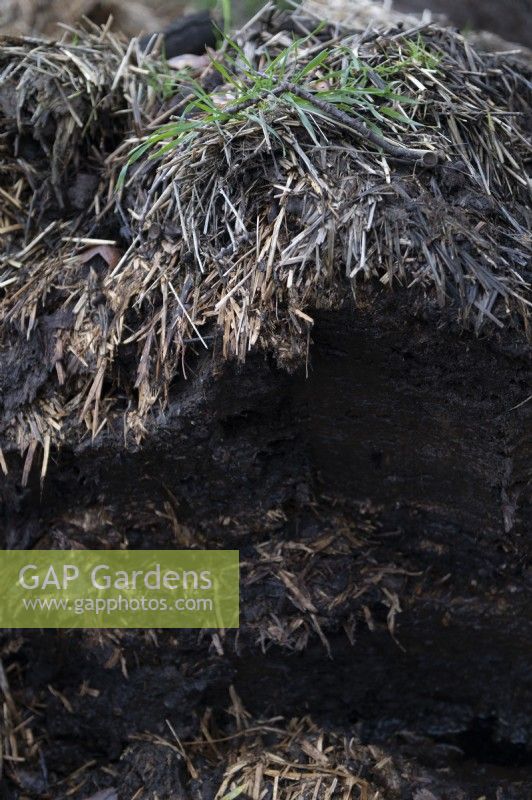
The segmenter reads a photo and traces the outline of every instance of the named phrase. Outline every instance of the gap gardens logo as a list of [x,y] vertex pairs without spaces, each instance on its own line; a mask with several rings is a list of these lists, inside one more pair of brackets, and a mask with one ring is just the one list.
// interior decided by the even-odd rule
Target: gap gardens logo
[[0,597],[0,628],[238,628],[239,614],[239,551],[99,551],[77,550],[73,551],[4,551],[1,558],[0,575],[2,590]]

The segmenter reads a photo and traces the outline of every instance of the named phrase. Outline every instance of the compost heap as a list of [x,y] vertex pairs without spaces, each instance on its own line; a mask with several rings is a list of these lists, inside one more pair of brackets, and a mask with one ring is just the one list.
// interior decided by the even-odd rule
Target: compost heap
[[412,300],[449,307],[463,323],[476,329],[514,325],[518,336],[526,335],[530,304],[529,131],[530,71],[511,57],[478,54],[460,34],[424,25],[410,31],[394,26],[370,33],[337,35],[326,27],[317,32],[295,16],[288,32],[270,11],[201,62],[178,58],[172,68],[162,59],[144,57],[134,39],[127,46],[107,32],[91,29],[56,44],[4,38],[0,48],[2,117],[0,209],[4,244],[1,277],[2,364],[1,445],[27,454],[26,478],[37,454],[44,475],[48,450],[68,438],[95,437],[107,426],[124,425],[124,439],[140,440],[151,411],[166,404],[169,384],[180,374],[187,348],[206,348],[218,334],[224,356],[244,359],[251,348],[264,348],[289,367],[304,356],[312,325],[311,309],[340,306],[370,281],[412,294]]
[[[253,360],[261,352],[288,370],[305,363],[312,342],[314,314],[369,304],[376,289],[391,298],[405,319],[424,308],[435,329],[444,319],[487,339],[502,330],[520,350],[529,334],[530,280],[530,68],[513,55],[479,54],[463,36],[447,29],[398,21],[354,33],[267,9],[207,57],[165,59],[91,25],[55,43],[4,37],[0,42],[0,228],[4,245],[1,265],[0,465],[11,481],[47,483],[47,470],[62,448],[96,447],[106,438],[133,453],[163,424],[171,393],[195,363],[208,372],[226,361],[254,364],[239,380],[241,395],[271,379]],[[306,510],[297,540],[284,507],[273,508],[255,518],[214,519],[201,530],[183,524],[171,494],[156,523],[171,531],[173,547],[243,546],[242,632],[169,633],[95,632],[3,636],[0,685],[4,699],[3,768],[17,797],[250,797],[383,800],[470,797],[447,768],[462,740],[432,740],[403,729],[393,747],[381,744],[339,711],[353,707],[358,684],[353,664],[364,664],[360,620],[383,649],[372,663],[390,664],[404,646],[394,640],[403,594],[415,594],[415,557],[394,564],[395,540],[378,540],[373,508],[344,509],[334,500],[312,503],[302,479],[296,489]],[[40,546],[136,546],[134,531],[123,541],[102,510],[61,521]],[[301,684],[283,679],[289,668],[284,651],[303,655]],[[266,718],[241,700],[240,689],[260,707],[282,712]],[[476,620],[487,618],[484,594],[471,608]],[[525,748],[512,740],[506,745],[518,766]],[[475,546],[481,555],[496,547],[488,535]],[[456,596],[468,592],[470,574],[460,575]],[[513,782],[504,798],[529,796]],[[446,592],[448,576],[443,573],[434,592]],[[230,471],[221,452],[218,473]],[[319,707],[325,693],[334,710]]]

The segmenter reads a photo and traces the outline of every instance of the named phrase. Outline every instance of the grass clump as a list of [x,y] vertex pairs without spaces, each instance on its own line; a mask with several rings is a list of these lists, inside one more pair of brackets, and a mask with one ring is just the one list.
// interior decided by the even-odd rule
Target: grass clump
[[[421,66],[427,74],[436,70],[438,58],[427,49],[421,39],[406,44],[404,58],[381,63],[372,68],[344,44],[320,48],[314,56],[315,40],[321,30],[319,26],[311,35],[297,38],[273,57],[267,52],[261,70],[248,58],[236,41],[226,35],[221,53],[212,58],[211,65],[231,92],[231,98],[224,102],[203,87],[201,83],[184,74],[180,76],[190,92],[190,99],[184,103],[179,118],[157,129],[132,151],[120,174],[119,187],[123,185],[129,167],[146,154],[159,157],[186,143],[195,133],[242,123],[259,119],[266,137],[277,137],[274,127],[267,125],[265,118],[287,107],[293,111],[315,144],[327,141],[320,128],[320,120],[343,125],[366,138],[372,134],[377,144],[386,149],[385,130],[391,120],[403,127],[416,129],[423,125],[414,118],[423,99],[400,91],[405,71]],[[410,157],[406,146],[402,155]],[[414,161],[421,156],[414,153]],[[305,58],[309,50],[311,57]]]
[[[521,332],[529,328],[531,243],[529,209],[531,143],[527,125],[532,89],[530,67],[510,56],[479,53],[456,32],[435,26],[387,24],[372,30],[345,31],[267,8],[198,67],[170,74],[170,64],[141,57],[134,47],[81,34],[75,51],[62,45],[6,44],[0,48],[0,67],[12,71],[15,57],[31,102],[19,119],[13,106],[0,133],[0,147],[12,169],[0,171],[0,208],[6,243],[0,275],[3,347],[15,355],[39,331],[50,337],[35,381],[8,404],[13,411],[1,440],[27,453],[27,474],[38,443],[47,451],[64,437],[100,436],[107,426],[123,425],[124,441],[141,441],[153,408],[165,408],[174,379],[186,371],[186,353],[210,347],[214,340],[222,357],[244,359],[252,348],[262,348],[287,367],[301,363],[308,351],[315,308],[337,308],[364,293],[402,287],[416,304],[430,307],[437,319],[455,319],[477,331],[513,326]],[[58,158],[52,177],[49,159],[31,160],[26,113],[34,115],[48,70],[47,87],[62,99],[53,106],[62,132],[77,131],[67,164]],[[90,169],[97,175],[97,187],[76,215],[48,197],[68,197],[72,174],[83,189]],[[104,67],[93,82],[86,78],[102,60]]]

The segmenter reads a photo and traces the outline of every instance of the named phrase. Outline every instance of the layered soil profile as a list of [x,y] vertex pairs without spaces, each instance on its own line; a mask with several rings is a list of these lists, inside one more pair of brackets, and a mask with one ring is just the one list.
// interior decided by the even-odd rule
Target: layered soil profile
[[0,531],[2,549],[239,549],[241,562],[241,625],[237,630],[1,631],[0,690],[3,696],[1,781],[2,798],[269,800],[526,800],[532,795],[532,614],[530,556],[532,413],[530,382],[530,66],[516,54],[480,54],[459,34],[443,27],[399,23],[342,31],[268,9],[207,60],[178,61],[176,75],[154,54],[92,25],[59,43],[12,38],[0,40],[1,224],[5,242],[1,268]]
[[[288,375],[260,356],[239,367],[228,365],[212,378],[212,360],[206,356],[171,402],[165,421],[138,451],[125,454],[112,439],[63,453],[47,477],[41,500],[39,482],[7,497],[18,504],[6,517],[4,547],[79,548],[235,547],[242,558],[241,628],[236,634],[137,631],[3,634],[3,649],[13,695],[23,707],[37,710],[30,729],[40,745],[48,783],[37,767],[12,771],[18,785],[39,795],[87,797],[106,785],[117,787],[119,797],[131,797],[144,785],[144,797],[213,796],[222,784],[220,766],[249,761],[255,735],[259,755],[285,735],[291,740],[289,761],[296,760],[304,778],[330,787],[333,761],[327,771],[309,743],[350,740],[357,755],[337,755],[342,797],[346,778],[356,776],[371,797],[406,797],[427,790],[435,797],[528,797],[530,790],[531,638],[529,520],[530,413],[525,406],[513,411],[530,372],[527,357],[512,341],[483,340],[441,326],[435,338],[434,321],[410,310],[403,298],[380,293],[367,309],[317,314],[309,372]],[[232,751],[211,752],[198,762],[198,726],[206,714],[211,738],[234,737]],[[225,710],[235,702],[247,710],[239,724]],[[302,743],[284,727],[302,719]],[[186,757],[175,752],[173,730],[184,743]]]

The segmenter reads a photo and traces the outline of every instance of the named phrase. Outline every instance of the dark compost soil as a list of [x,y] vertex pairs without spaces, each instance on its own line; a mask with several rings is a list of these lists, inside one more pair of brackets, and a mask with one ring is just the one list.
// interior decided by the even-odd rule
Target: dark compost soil
[[[0,547],[9,548],[236,548],[241,556],[241,628],[237,631],[1,631],[0,688],[4,703],[0,730],[8,758],[1,760],[1,800],[117,800],[230,800],[323,800],[528,800],[532,795],[532,564],[530,556],[532,424],[530,353],[524,300],[514,288],[529,284],[524,180],[513,190],[487,160],[493,193],[501,192],[500,208],[461,162],[426,173],[399,164],[392,176],[398,199],[387,201],[386,231],[407,223],[406,211],[422,211],[434,225],[412,242],[391,233],[389,249],[412,246],[422,268],[431,263],[429,244],[454,269],[457,259],[438,240],[440,216],[460,224],[461,238],[473,272],[456,272],[460,293],[496,323],[501,310],[501,327],[463,327],[458,292],[443,309],[433,298],[371,277],[358,288],[355,308],[344,286],[327,309],[303,306],[315,323],[306,328],[292,315],[300,356],[280,364],[294,342],[283,341],[274,324],[286,311],[281,304],[263,315],[277,337],[277,348],[251,349],[245,363],[226,357],[224,335],[214,324],[205,328],[209,351],[191,337],[179,352],[186,376],[165,373],[167,401],[137,416],[144,435],[136,439],[115,421],[128,412],[149,358],[138,358],[145,345],[119,343],[101,396],[116,416],[92,439],[81,428],[79,408],[51,450],[45,480],[12,432],[27,436],[46,401],[67,409],[84,370],[64,355],[83,325],[104,338],[115,298],[101,288],[116,265],[99,252],[86,261],[33,257],[30,265],[11,259],[31,277],[21,292],[44,280],[33,330],[11,314],[0,352],[0,430],[7,473],[0,484]],[[12,86],[0,90],[9,129],[1,143],[15,165],[24,162],[43,217],[27,208],[30,238],[60,218],[67,227],[107,176],[104,158],[81,139],[70,163],[49,142],[72,135],[70,117],[58,103],[54,120],[39,114],[38,141],[19,133]],[[123,112],[111,135],[94,114],[108,111],[93,87],[90,103],[80,89],[76,111],[105,156],[121,143],[129,123]],[[89,233],[129,245],[124,209],[111,206],[105,225]],[[500,113],[518,119],[516,144],[526,156],[525,94],[513,85],[512,108]],[[74,283],[89,286],[89,313],[75,328],[69,293]],[[492,78],[491,95],[500,104],[499,72],[490,62],[484,75],[470,68],[473,99]],[[494,245],[499,271],[491,273],[475,250],[476,240],[502,230]],[[122,61],[120,49],[111,64],[91,39],[90,64],[102,67],[109,84]],[[180,239],[175,227],[154,225],[153,241]],[[139,334],[146,319],[132,304],[125,323]],[[137,274],[153,256],[139,247]],[[181,289],[191,314],[193,305],[188,278]],[[67,174],[76,175],[65,198],[60,194]],[[300,224],[306,203],[287,213]],[[117,86],[113,102],[119,107],[128,92]],[[96,359],[83,364],[92,380]],[[519,69],[505,61],[506,79]],[[157,319],[159,298],[148,309]],[[41,144],[53,155],[43,160]]]
[[[16,700],[36,712],[31,728],[42,740],[41,777],[34,795],[87,797],[101,786],[119,786],[119,797],[131,798],[144,782],[146,797],[193,797],[194,783],[175,754],[153,743],[168,733],[167,719],[182,740],[194,739],[206,707],[224,729],[231,684],[254,719],[310,715],[325,730],[357,733],[363,746],[380,747],[397,763],[415,764],[396,790],[390,785],[383,797],[409,797],[417,785],[440,797],[528,798],[530,794],[532,673],[529,525],[530,406],[513,410],[530,375],[526,350],[505,337],[482,341],[443,324],[435,337],[434,321],[412,313],[400,296],[380,292],[364,310],[318,314],[308,378],[302,373],[289,376],[258,355],[241,367],[226,365],[214,379],[209,357],[195,362],[189,382],[177,389],[166,417],[138,452],[124,453],[109,436],[97,447],[66,448],[51,468],[41,500],[38,482],[22,491],[4,486],[4,546],[47,547],[172,547],[189,545],[239,547],[244,562],[241,630],[237,638],[229,632],[216,647],[210,634],[200,638],[193,632],[27,633],[3,635],[4,658]],[[308,592],[320,612],[320,635],[271,565],[273,554]],[[329,607],[323,598],[339,597],[351,580],[364,589],[359,598]],[[203,799],[220,784],[206,765],[200,768]],[[25,786],[39,781],[39,768],[17,779]],[[90,766],[65,784],[60,783],[83,764]],[[298,547],[314,554],[301,560]]]

